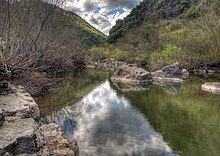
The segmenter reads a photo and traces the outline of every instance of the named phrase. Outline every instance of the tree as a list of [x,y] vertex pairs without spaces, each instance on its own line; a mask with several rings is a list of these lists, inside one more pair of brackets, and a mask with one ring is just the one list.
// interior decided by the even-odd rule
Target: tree
[[[35,0],[4,0],[0,2],[0,16],[4,18],[0,18],[0,35],[6,43],[6,47],[3,52],[3,56],[5,59],[7,64],[12,71],[19,69],[35,69],[44,68],[47,66],[52,66],[60,61],[59,65],[63,62],[69,62],[66,60],[62,60],[65,58],[71,60],[71,56],[76,54],[69,52],[73,49],[81,49],[82,52],[84,48],[80,46],[77,42],[73,35],[69,33],[68,21],[63,12],[65,11],[56,6],[61,6],[64,2],[64,0],[51,0],[47,1]],[[73,47],[78,44],[80,47]]]

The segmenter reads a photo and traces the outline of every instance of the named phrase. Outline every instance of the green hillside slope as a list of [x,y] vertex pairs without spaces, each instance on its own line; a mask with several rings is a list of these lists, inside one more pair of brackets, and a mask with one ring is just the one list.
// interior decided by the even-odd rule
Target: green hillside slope
[[66,24],[72,27],[72,33],[76,34],[81,40],[89,46],[100,45],[106,41],[107,36],[105,35],[101,32],[92,26],[87,22],[83,19],[74,13],[72,12],[61,9],[61,11],[65,16],[67,18],[67,22]]
[[191,68],[192,67],[209,64],[218,64],[220,61],[220,9],[220,0],[145,0],[132,10],[130,14],[122,20],[117,21],[116,25],[111,30],[108,39],[109,44],[107,44],[101,48],[101,52],[109,52],[103,57],[112,57],[117,56],[117,59],[134,62],[138,62],[143,65],[153,68],[160,68],[165,65],[172,63],[179,62],[183,66]]

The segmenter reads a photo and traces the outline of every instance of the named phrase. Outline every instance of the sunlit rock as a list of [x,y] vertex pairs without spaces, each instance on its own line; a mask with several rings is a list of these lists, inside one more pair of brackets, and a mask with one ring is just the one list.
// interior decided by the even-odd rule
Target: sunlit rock
[[116,70],[111,78],[111,79],[113,82],[130,83],[142,83],[152,81],[152,78],[151,73],[141,68],[136,67],[132,66],[122,65],[124,66],[121,66]]
[[212,93],[216,94],[220,94],[220,83],[218,82],[209,82],[202,85],[202,90]]

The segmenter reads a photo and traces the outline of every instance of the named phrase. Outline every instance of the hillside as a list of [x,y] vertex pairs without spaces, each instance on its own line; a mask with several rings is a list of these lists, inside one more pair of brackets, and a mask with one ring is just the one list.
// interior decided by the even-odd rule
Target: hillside
[[195,18],[197,15],[196,10],[197,12],[197,6],[200,4],[201,0],[143,0],[138,6],[133,9],[129,15],[122,20],[118,20],[115,26],[111,29],[110,33],[109,42],[113,42],[125,32],[130,28],[138,26],[145,22],[149,21],[154,22],[159,19],[183,18]]
[[92,26],[87,22],[79,16],[76,14],[72,12],[61,9],[60,10],[64,15],[67,19],[67,23],[66,23],[71,29],[71,33],[72,31],[73,35],[77,35],[81,40],[84,43],[90,47],[95,45],[99,46],[106,41],[107,36],[105,35],[101,32]]
[[111,57],[130,62],[137,62],[141,65],[143,65],[152,69],[159,68],[165,65],[178,62],[183,66],[187,68],[190,68],[208,64],[219,64],[220,60],[220,31],[219,33],[220,25],[220,1],[216,0],[145,0],[132,10],[130,14],[122,20],[118,20],[115,26],[111,30],[108,39],[108,44],[106,44],[101,48],[94,49],[94,52],[101,51],[100,53],[104,53],[103,57]]

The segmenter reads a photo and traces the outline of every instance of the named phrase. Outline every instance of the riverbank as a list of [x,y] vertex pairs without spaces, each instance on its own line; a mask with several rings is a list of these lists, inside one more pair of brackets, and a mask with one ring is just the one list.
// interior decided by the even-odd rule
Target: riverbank
[[33,154],[40,155],[75,155],[77,156],[79,153],[78,147],[76,141],[70,139],[66,137],[64,133],[59,126],[59,125],[51,123],[52,124],[44,125],[40,126],[37,122],[40,116],[40,112],[38,106],[34,100],[29,93],[25,91],[24,87],[10,85],[11,91],[6,95],[0,95],[0,131],[0,155],[18,155],[22,154],[29,155]]
[[[6,100],[0,101],[0,120],[0,125],[2,125],[0,128],[0,132],[2,140],[2,146],[0,149],[2,153],[10,153],[14,154],[21,153],[29,153],[46,154],[44,152],[73,152],[76,156],[79,152],[78,147],[75,140],[70,140],[65,136],[63,132],[57,124],[53,124],[45,125],[41,126],[36,122],[40,116],[38,107],[34,100],[29,93],[27,93],[23,87],[16,87],[12,85],[12,91],[7,95],[2,95],[1,99],[8,99]],[[39,81],[40,88],[44,83],[52,82],[53,79],[47,76],[47,74],[33,72],[26,75],[26,79],[21,79],[25,85],[25,83],[32,85],[36,85]],[[177,64],[167,66],[162,69],[162,76],[169,74],[176,75],[181,74],[179,78],[184,79],[184,69],[179,68]],[[173,95],[177,95],[178,90],[174,87],[166,84],[162,84],[164,89]],[[57,146],[50,142],[51,140],[51,136],[55,140],[62,140],[61,145]],[[88,89],[86,89],[85,94],[92,90],[95,87],[89,85]],[[83,97],[82,90],[80,90],[80,97],[74,97],[76,99],[80,99]],[[93,81],[99,79],[99,77],[93,75],[91,78]],[[53,87],[57,83],[52,83],[45,87]],[[31,146],[27,146],[29,149],[23,149],[22,146],[27,144]],[[65,144],[66,150],[58,148],[64,144]],[[132,69],[138,69],[138,67],[128,66]],[[72,95],[72,91],[76,92],[75,89],[64,94],[70,93]],[[34,76],[34,83],[28,81],[32,79]],[[37,95],[47,94],[47,92],[40,92],[42,93]],[[5,101],[13,102],[13,105],[7,104],[9,103]],[[68,104],[63,101],[64,105]],[[74,85],[72,81],[70,85]],[[87,83],[89,77],[87,76]],[[176,71],[170,74],[174,70]],[[57,98],[61,98],[58,95]],[[76,102],[70,102],[72,104]],[[6,132],[10,130],[10,133]],[[17,135],[16,131],[17,133],[22,135]],[[53,135],[54,133],[59,135]],[[78,77],[83,81],[82,78]],[[9,138],[14,138],[8,140]],[[79,86],[80,88],[83,86]],[[71,95],[71,99],[73,99]],[[55,79],[58,80],[59,78]],[[76,83],[79,84],[79,82]],[[4,109],[4,111],[1,110]],[[18,129],[18,131],[15,130]]]

